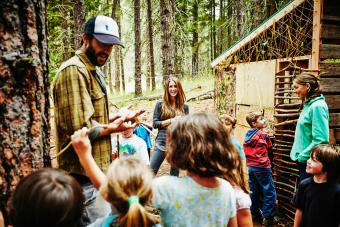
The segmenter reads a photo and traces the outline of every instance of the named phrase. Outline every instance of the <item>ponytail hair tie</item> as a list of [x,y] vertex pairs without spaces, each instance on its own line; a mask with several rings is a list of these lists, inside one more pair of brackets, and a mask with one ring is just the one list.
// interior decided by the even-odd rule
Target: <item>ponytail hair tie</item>
[[133,195],[129,197],[127,201],[128,201],[129,206],[132,206],[130,205],[136,202],[139,203],[139,197],[137,195]]

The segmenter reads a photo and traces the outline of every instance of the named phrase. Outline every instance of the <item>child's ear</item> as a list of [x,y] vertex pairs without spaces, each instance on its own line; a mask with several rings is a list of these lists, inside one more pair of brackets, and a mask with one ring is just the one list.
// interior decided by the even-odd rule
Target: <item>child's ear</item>
[[252,127],[256,127],[256,122],[252,122],[251,125],[252,123]]

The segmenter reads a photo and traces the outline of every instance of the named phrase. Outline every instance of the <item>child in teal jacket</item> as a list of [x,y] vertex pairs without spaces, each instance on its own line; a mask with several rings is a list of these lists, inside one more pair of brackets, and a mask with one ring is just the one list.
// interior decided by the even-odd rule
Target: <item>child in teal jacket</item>
[[305,72],[297,77],[294,81],[294,86],[295,92],[299,95],[303,102],[302,105],[303,107],[298,120],[295,132],[294,141],[290,156],[293,161],[297,161],[301,180],[307,177],[306,168],[306,163],[310,156],[310,153],[313,148],[319,144],[325,144],[329,143],[329,115],[328,108],[323,95],[321,95],[319,79],[312,74]]

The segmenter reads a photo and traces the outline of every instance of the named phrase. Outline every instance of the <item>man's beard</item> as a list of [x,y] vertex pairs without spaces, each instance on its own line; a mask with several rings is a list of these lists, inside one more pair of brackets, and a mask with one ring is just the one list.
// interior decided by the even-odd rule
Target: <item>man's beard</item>
[[93,47],[91,42],[90,42],[88,47],[86,48],[85,52],[91,63],[96,66],[102,66],[104,65],[106,61],[102,64],[97,61],[97,56],[101,55],[105,55],[107,60],[108,56],[103,52],[98,52],[97,55]]

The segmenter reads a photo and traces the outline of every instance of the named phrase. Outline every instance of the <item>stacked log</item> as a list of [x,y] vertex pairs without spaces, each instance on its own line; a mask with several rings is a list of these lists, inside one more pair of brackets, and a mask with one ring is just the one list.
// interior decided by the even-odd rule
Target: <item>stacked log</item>
[[298,181],[298,170],[296,165],[290,158],[290,152],[293,144],[296,124],[300,113],[300,106],[301,102],[294,92],[293,83],[295,76],[301,72],[301,68],[297,67],[289,66],[278,72],[275,77],[275,94],[274,99],[275,103],[274,112],[274,117],[275,121],[274,128],[274,136],[275,138],[273,152],[273,171],[278,200],[278,206],[280,213],[282,213],[293,222],[295,209],[291,203]]

